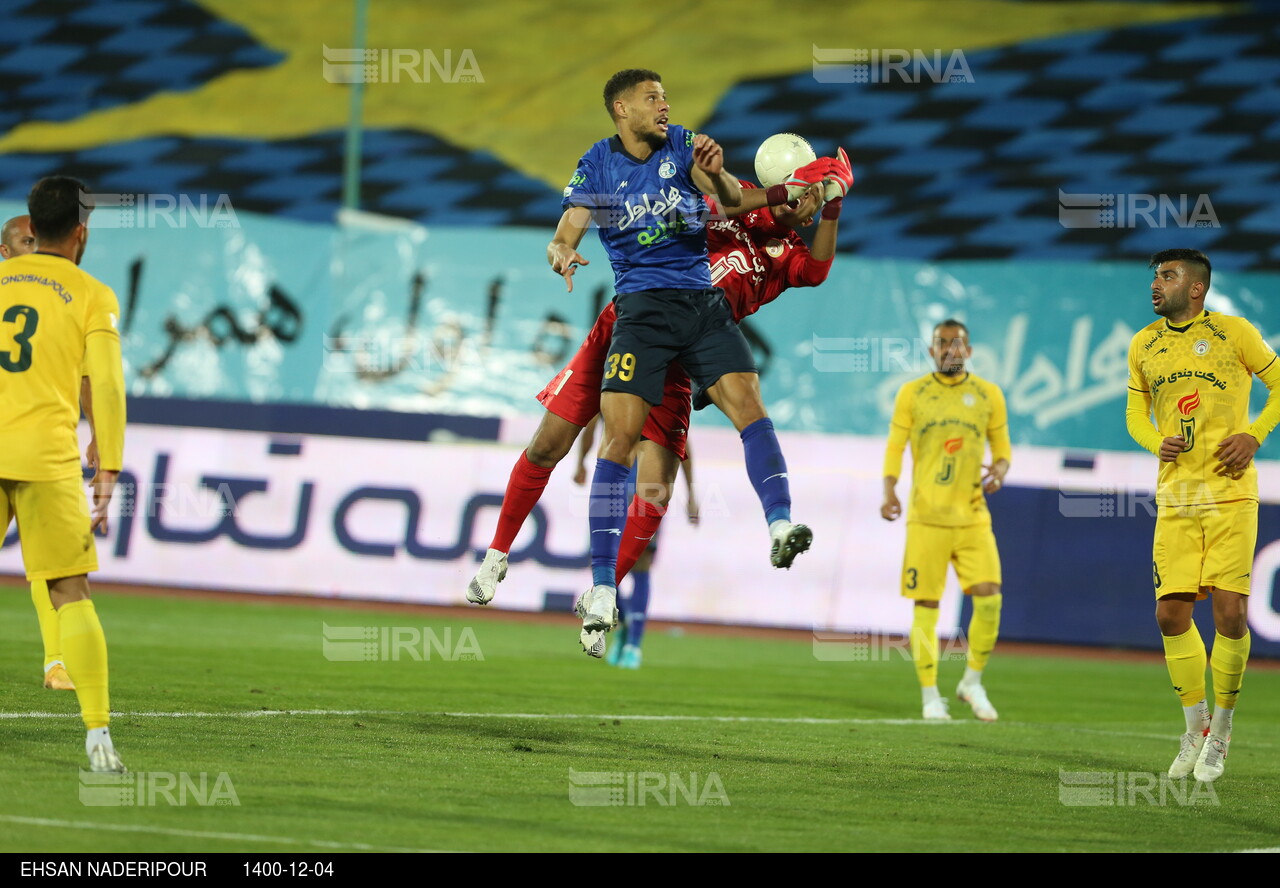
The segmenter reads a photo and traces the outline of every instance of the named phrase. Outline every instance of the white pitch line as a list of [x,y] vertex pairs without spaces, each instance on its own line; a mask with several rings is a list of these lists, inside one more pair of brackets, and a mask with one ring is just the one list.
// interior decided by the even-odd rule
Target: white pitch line
[[[114,712],[112,717],[167,718],[257,718],[271,716],[357,716],[406,715],[477,719],[554,720],[605,720],[667,722],[763,723],[844,726],[941,726],[974,725],[979,723],[970,720],[930,721],[921,719],[722,716],[708,715],[606,714],[479,712],[410,712],[395,710],[260,710],[209,712]],[[1005,726],[1044,728],[1092,734],[1162,740],[1177,739],[1175,734],[1126,732],[1059,725],[1005,721]],[[0,719],[77,718],[77,713],[28,712],[24,713],[0,713]]]
[[[479,712],[417,712],[397,710],[316,710],[256,710],[209,712],[178,711],[164,712],[113,712],[113,718],[257,718],[273,716],[432,716],[475,719],[554,720],[607,720],[657,722],[696,722],[846,726],[923,726],[927,727],[977,725],[981,722],[964,719],[937,721],[925,719],[782,717],[692,715],[543,713]],[[1100,729],[1053,723],[1002,721],[1001,725],[1008,727],[1035,728],[1103,736],[1169,741],[1178,738],[1176,733],[1141,732]],[[79,713],[25,712],[0,712],[0,719],[79,718]],[[1248,745],[1261,748],[1276,748],[1278,744],[1251,740]]]
[[137,825],[126,825],[27,817],[11,815],[0,815],[0,822],[50,827],[56,827],[103,831],[152,833],[179,837],[297,845],[334,850],[410,853],[444,853],[420,849],[412,849],[370,845],[362,843],[349,843],[278,836],[187,830]]
[[1272,847],[1268,848],[1243,849],[1235,853],[1280,853],[1280,847]]

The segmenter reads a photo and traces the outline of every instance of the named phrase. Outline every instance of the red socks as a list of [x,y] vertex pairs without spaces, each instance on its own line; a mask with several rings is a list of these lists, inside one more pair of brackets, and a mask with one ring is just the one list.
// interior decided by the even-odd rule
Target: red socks
[[528,460],[526,452],[522,451],[511,472],[505,494],[496,530],[490,548],[506,553],[510,551],[514,539],[547,485],[552,469],[537,466]]
[[636,495],[632,500],[628,509],[627,519],[620,544],[617,562],[616,582],[621,582],[648,546],[656,534],[667,508],[649,503]]

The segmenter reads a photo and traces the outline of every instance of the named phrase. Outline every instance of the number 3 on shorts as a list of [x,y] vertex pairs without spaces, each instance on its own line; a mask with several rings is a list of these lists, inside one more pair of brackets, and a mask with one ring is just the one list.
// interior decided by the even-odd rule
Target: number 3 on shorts
[[608,370],[604,378],[610,379],[617,375],[621,381],[629,381],[633,378],[635,369],[635,356],[631,353],[620,354],[615,353],[608,356]]

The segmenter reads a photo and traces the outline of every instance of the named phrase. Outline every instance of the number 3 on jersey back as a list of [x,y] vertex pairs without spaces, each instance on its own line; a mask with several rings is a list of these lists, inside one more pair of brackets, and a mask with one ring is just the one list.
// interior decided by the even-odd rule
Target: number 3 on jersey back
[[24,305],[12,305],[0,318],[5,322],[21,324],[21,328],[13,336],[14,343],[19,347],[16,360],[13,356],[12,349],[0,352],[0,369],[12,372],[22,372],[31,368],[33,351],[30,340],[38,325],[38,313],[34,308]]

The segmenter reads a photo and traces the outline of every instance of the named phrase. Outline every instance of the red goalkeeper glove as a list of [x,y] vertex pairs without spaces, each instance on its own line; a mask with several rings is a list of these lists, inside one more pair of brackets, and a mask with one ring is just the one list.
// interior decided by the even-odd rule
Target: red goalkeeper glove
[[817,159],[795,170],[784,183],[787,188],[789,199],[795,199],[801,197],[810,185],[822,182],[828,177],[834,175],[834,168],[839,162],[832,158],[817,158]]
[[838,159],[826,159],[832,161],[830,171],[825,178],[825,188],[824,199],[829,202],[843,198],[854,183],[854,177],[848,157],[843,148],[838,148]]

